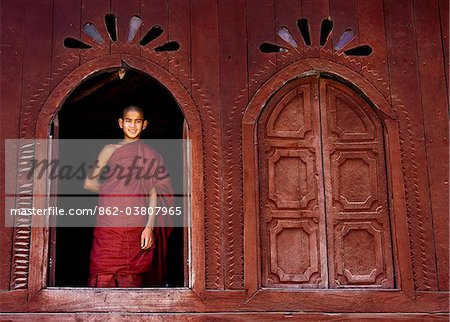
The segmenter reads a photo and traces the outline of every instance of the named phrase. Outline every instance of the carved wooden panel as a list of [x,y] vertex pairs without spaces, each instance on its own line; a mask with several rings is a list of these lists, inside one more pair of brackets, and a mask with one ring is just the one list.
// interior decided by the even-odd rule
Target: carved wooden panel
[[260,224],[263,286],[312,288],[371,287],[389,288],[394,286],[389,214],[387,194],[383,131],[381,123],[367,102],[350,89],[334,80],[322,78],[305,78],[288,83],[273,96],[267,105],[258,123],[260,189]]
[[367,102],[343,84],[329,79],[320,79],[322,138],[323,136],[323,152],[327,215],[327,234],[330,287],[379,287],[388,288],[394,286],[392,262],[392,257],[386,175],[383,132],[381,123]]
[[277,92],[269,103],[259,122],[260,157],[261,227],[263,285],[273,287],[282,287],[321,288],[326,287],[327,279],[326,265],[327,257],[323,236],[325,235],[325,211],[323,197],[322,171],[320,147],[320,135],[318,107],[318,86],[317,79],[304,79],[293,81]]
[[279,180],[269,181],[269,200],[274,202],[277,208],[300,208],[307,209],[309,203],[317,200],[317,188],[315,184],[315,177],[314,168],[315,154],[308,149],[298,150],[288,149],[276,149],[272,154],[268,155],[268,174],[270,178],[276,178]]
[[275,220],[276,226],[269,229],[271,252],[272,255],[270,264],[272,273],[278,276],[280,282],[309,282],[313,280],[312,275],[314,274],[317,281],[317,274],[319,270],[318,243],[320,243],[317,224],[312,219],[307,220]]
[[277,105],[268,120],[267,135],[271,137],[279,137],[304,138],[306,133],[311,130],[311,110],[307,107],[304,106],[310,103],[310,95],[309,84],[306,84],[292,90],[283,97]]

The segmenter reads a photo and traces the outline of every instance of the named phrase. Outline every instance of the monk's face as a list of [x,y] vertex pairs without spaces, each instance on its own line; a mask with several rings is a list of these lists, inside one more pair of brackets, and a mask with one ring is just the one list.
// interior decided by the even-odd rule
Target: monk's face
[[131,110],[122,115],[124,117],[119,119],[119,125],[123,130],[126,139],[134,140],[135,139],[139,139],[141,132],[147,127],[147,122],[139,111]]

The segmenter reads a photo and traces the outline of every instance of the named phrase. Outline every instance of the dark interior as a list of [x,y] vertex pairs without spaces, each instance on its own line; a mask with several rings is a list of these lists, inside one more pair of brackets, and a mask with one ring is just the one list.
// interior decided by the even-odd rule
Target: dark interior
[[[144,73],[128,69],[121,80],[117,69],[100,72],[89,77],[72,92],[61,108],[58,114],[58,124],[52,125],[55,137],[62,139],[86,139],[90,142],[101,139],[105,139],[117,142],[123,139],[123,134],[118,126],[117,120],[121,115],[123,108],[129,105],[139,105],[144,109],[146,118],[149,122],[149,127],[141,134],[141,139],[181,139],[183,134],[183,127],[184,117],[177,103],[169,91],[157,81]],[[87,286],[89,270],[89,260],[93,234],[93,227],[60,227],[62,218],[58,218],[58,227],[53,229],[50,253],[53,264],[50,270],[49,282],[50,286],[71,287],[80,287]],[[185,286],[184,248],[185,240],[184,227],[175,227],[169,241],[166,287],[176,287]],[[72,181],[58,182],[58,194],[64,194],[66,190],[76,194],[85,194],[89,197],[83,207],[94,207],[97,202],[97,196],[83,189],[79,181]],[[101,148],[100,145],[94,149],[86,148],[82,155],[87,159],[95,160]],[[68,198],[58,197],[58,207],[66,207],[81,206]],[[65,155],[70,155],[69,151],[64,151],[65,147],[59,146],[59,158],[63,160]],[[173,182],[175,192],[182,188],[182,180]],[[92,226],[96,223],[94,218]],[[150,287],[156,285],[144,285]]]

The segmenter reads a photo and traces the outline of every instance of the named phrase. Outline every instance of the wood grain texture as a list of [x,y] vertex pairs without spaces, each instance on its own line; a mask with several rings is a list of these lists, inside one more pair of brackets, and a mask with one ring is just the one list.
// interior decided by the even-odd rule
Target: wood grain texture
[[213,290],[205,292],[203,300],[199,298],[189,289],[143,289],[133,292],[118,289],[98,290],[82,288],[64,288],[60,289],[45,289],[28,301],[26,297],[27,293],[24,289],[0,293],[0,301],[3,312],[53,312],[87,312],[96,313],[105,312],[152,313],[171,312],[175,313],[192,312],[264,312],[268,311],[277,312],[316,312],[339,313],[387,313],[391,312],[406,313],[448,313],[449,292],[429,292],[417,293],[417,298],[412,300],[400,291],[355,291],[337,290],[324,292],[310,291],[303,291],[291,292],[271,290],[258,291],[250,300],[246,300],[244,291],[229,290],[225,291]]
[[332,37],[334,37],[334,31],[330,36],[322,51],[320,49],[320,43],[321,25],[323,19],[331,18],[330,5],[330,0],[320,0],[316,1],[302,1],[302,17],[308,19],[309,23],[311,42],[310,55],[316,57],[323,55],[327,56],[326,51],[332,50],[332,45],[330,39]]
[[180,80],[184,87],[190,91],[191,83],[190,71],[191,71],[190,57],[191,45],[190,47],[191,30],[190,26],[191,22],[190,2],[182,0],[169,0],[168,4],[169,10],[169,28],[168,32],[170,41],[177,41],[180,45],[179,51],[175,53],[169,53],[169,71]]
[[[116,312],[117,317],[125,312],[178,312],[167,317],[178,318],[180,312],[209,312],[199,317],[190,313],[190,319],[238,319],[238,313],[249,312],[242,317],[258,320],[273,318],[304,318],[300,311],[349,312],[430,312],[422,315],[398,315],[399,319],[443,318],[431,312],[448,312],[448,200],[448,184],[444,180],[448,175],[448,1],[384,0],[257,1],[253,0],[224,1],[140,0],[76,0],[66,3],[62,0],[1,2],[1,100],[2,137],[46,137],[50,120],[65,97],[86,77],[105,68],[118,68],[122,60],[162,81],[171,90],[190,119],[193,114],[200,119],[189,124],[195,132],[196,184],[193,188],[194,219],[192,241],[193,267],[191,279],[194,291],[184,289],[127,291],[123,290],[45,289],[45,279],[47,231],[1,228],[0,290],[15,289],[0,293],[1,308],[10,312],[75,312],[79,311]],[[251,175],[257,167],[257,156],[253,155],[255,133],[253,124],[242,118],[250,99],[258,96],[256,104],[260,109],[283,82],[318,70],[340,76],[374,100],[374,111],[386,119],[389,178],[394,210],[393,228],[395,232],[394,259],[399,290],[318,292],[291,290],[260,290],[261,263],[258,222],[258,184]],[[119,41],[124,40],[131,14],[145,15],[141,36],[154,24],[161,24],[165,34],[140,50],[138,34],[133,44],[110,44],[103,17],[112,11],[117,14],[119,25]],[[375,50],[370,56],[355,59],[333,51],[331,45],[347,25],[355,26],[359,44],[369,44]],[[263,42],[286,44],[275,33],[282,24],[288,26],[302,49],[276,54],[262,54],[258,47]],[[16,202],[16,206],[30,207],[34,202],[30,195],[37,189],[45,189],[39,182],[35,187],[19,176],[17,191],[23,194]],[[326,17],[331,17],[337,28],[324,48],[319,48],[320,23]],[[295,24],[297,18],[309,18],[313,48],[304,47]],[[96,44],[80,30],[85,22],[94,23],[106,42],[102,45]],[[64,48],[62,42],[66,36],[80,39],[95,46],[86,50]],[[319,319],[382,318],[388,315],[313,314]],[[180,52],[155,53],[153,48],[169,40],[180,42]],[[18,156],[20,162],[35,154],[34,145],[23,145]],[[257,314],[267,311],[296,311],[292,316],[273,312],[269,317]],[[0,170],[3,171],[4,149],[0,141]],[[260,100],[258,95],[264,86],[267,98]],[[272,79],[283,80],[275,86],[266,86]],[[0,221],[4,218],[4,201],[0,205]],[[285,227],[298,228],[297,224],[286,223]],[[444,292],[423,292],[419,290],[440,290]],[[414,282],[416,291],[410,287],[409,280]],[[306,68],[291,68],[305,63]],[[0,182],[1,193],[6,187]],[[206,285],[211,292],[203,292]]]
[[68,2],[63,0],[54,0],[53,5],[53,10],[52,45],[52,73],[51,77],[50,90],[53,90],[61,80],[65,77],[75,68],[79,65],[80,49],[72,49],[64,47],[64,39],[67,37],[71,37],[79,40],[81,36],[81,0],[77,0]]
[[415,50],[413,11],[412,3],[408,1],[401,1],[394,3],[385,0],[388,51],[391,88],[393,99],[393,106],[399,118],[402,164],[406,188],[406,200],[410,233],[410,244],[414,270],[414,277],[415,285],[418,290],[433,290],[437,287],[434,244],[431,220],[429,193],[427,169],[418,165],[426,162],[423,121],[421,110],[420,86],[419,81],[417,56],[405,55],[405,51],[414,54]]
[[[17,168],[16,162],[12,162],[10,169],[6,169],[4,160],[7,153],[13,153],[13,151],[5,151],[5,143],[4,139],[13,139],[18,137],[18,132],[21,107],[22,70],[23,52],[23,33],[25,14],[25,1],[3,3],[0,7],[0,27],[2,31],[0,35],[1,54],[0,59],[1,78],[0,87],[0,99],[1,103],[0,110],[0,118],[2,121],[0,136],[0,172],[2,175],[7,171],[16,172]],[[0,198],[0,221],[3,223],[0,227],[0,252],[2,255],[0,261],[0,290],[9,290],[10,284],[11,263],[13,228],[4,226],[6,214],[4,210],[14,208],[15,198]],[[6,187],[6,180],[0,180],[0,194],[5,197]],[[10,191],[16,191],[16,182],[8,182]],[[17,159],[17,155],[13,155],[9,154],[13,161]]]
[[[357,0],[330,0],[331,16],[334,24],[333,33],[331,41],[333,50],[339,40],[341,36],[347,29],[352,29],[355,33],[355,38],[343,48],[339,51],[344,51],[357,46],[360,45],[359,27],[359,23],[361,18],[358,14],[358,4]],[[358,63],[362,62],[361,61],[360,57],[356,56],[351,58]],[[337,61],[345,65],[346,61],[339,58],[343,56],[338,56]],[[361,23],[367,23],[365,20]]]
[[[51,46],[53,18],[52,13],[52,1],[45,1],[41,3],[28,3],[25,9],[24,32],[24,41],[27,45],[24,49],[24,56],[22,76],[23,88],[22,86],[21,104],[23,108],[20,120],[20,138],[33,138],[35,134],[35,124],[39,110],[49,93],[51,65]],[[11,288],[27,288],[31,235],[30,228],[26,227],[31,222],[31,218],[19,218],[23,221],[24,227],[18,227],[14,228],[12,269],[11,276]],[[33,204],[32,194],[33,190],[32,180],[26,176],[25,172],[30,165],[25,161],[34,155],[34,143],[24,141],[20,146],[18,159],[19,163],[17,183],[17,191],[21,197],[16,199],[16,208],[31,208]]]
[[39,110],[49,93],[51,66],[51,46],[53,19],[53,4],[51,0],[46,0],[38,3],[34,2],[27,3],[25,12],[24,31],[24,48],[23,56],[24,54],[22,81],[23,83],[21,104],[23,108],[21,120],[21,138],[32,138],[34,135],[36,119]]
[[[117,41],[111,41],[111,53],[124,53],[136,55],[139,55],[140,51],[140,47],[136,43],[139,39],[134,39],[130,46],[127,39],[129,30],[129,24],[131,17],[135,15],[139,16],[141,12],[140,1],[138,0],[131,0],[127,1],[113,0],[111,3],[111,13],[116,16],[117,30]],[[139,31],[135,37],[139,38]]]
[[141,0],[140,9],[140,13],[143,23],[140,29],[141,38],[154,26],[160,26],[164,32],[160,36],[149,43],[144,47],[141,48],[141,57],[151,57],[151,59],[157,61],[157,63],[167,69],[168,63],[168,57],[167,53],[155,53],[154,48],[162,45],[169,40],[169,32],[170,28],[169,23],[169,14],[166,0],[149,1]]
[[228,313],[204,313],[168,314],[152,314],[146,313],[142,314],[118,313],[70,313],[48,314],[23,314],[0,314],[0,318],[7,320],[22,321],[27,321],[32,320],[38,322],[56,321],[61,322],[78,320],[89,321],[158,321],[208,321],[212,320],[217,321],[260,321],[260,322],[289,319],[289,321],[394,321],[411,321],[415,322],[430,321],[448,321],[449,314],[431,314],[423,313],[411,314],[399,313],[395,314],[389,313],[357,313],[353,314],[301,313],[265,313],[249,312],[240,314]]
[[[278,0],[274,2],[276,41],[284,47],[288,48],[289,51],[296,51],[300,52],[304,49],[305,45],[303,41],[299,30],[297,26],[297,21],[302,17],[301,12],[301,4],[294,1],[288,0]],[[281,27],[287,28],[291,34],[298,44],[297,48],[292,47],[292,45],[281,39],[278,32]],[[280,57],[284,57],[283,53],[276,53],[277,59],[276,63],[277,65],[277,70],[279,70],[287,64],[292,63],[292,61],[280,60]]]
[[439,0],[439,10],[441,30],[441,37],[442,49],[444,61],[446,78],[447,92],[447,96],[448,98],[449,86],[449,77],[448,72],[450,62],[449,61],[449,2],[445,0]]
[[205,170],[205,225],[206,267],[206,288],[220,289],[224,287],[222,232],[223,228],[221,198],[221,138],[220,123],[221,125],[219,71],[219,60],[218,56],[219,46],[217,38],[218,32],[218,7],[217,3],[196,0],[192,2],[192,11],[191,22],[192,26],[191,51],[192,73],[192,95],[200,107],[200,114],[204,125],[203,142],[207,143],[204,150]]
[[448,182],[449,173],[448,142],[448,120],[447,113],[449,104],[447,95],[444,63],[442,55],[435,55],[441,47],[440,28],[439,24],[432,24],[428,22],[439,20],[439,10],[438,3],[432,2],[414,1],[414,13],[417,49],[418,66],[419,70],[422,112],[424,125],[425,145],[427,156],[429,195],[433,217],[434,237],[437,258],[438,288],[444,290],[449,290],[449,228],[448,213],[449,205],[447,196],[449,195]]
[[220,68],[220,100],[222,117],[223,175],[223,192],[224,242],[226,254],[224,265],[225,287],[233,289],[243,288],[243,271],[244,259],[243,254],[242,179],[242,169],[241,150],[242,138],[240,134],[240,128],[242,120],[242,113],[248,101],[247,92],[247,74],[246,43],[244,37],[236,39],[236,35],[245,35],[246,30],[245,17],[245,1],[236,1],[233,6],[228,6],[225,0],[219,3],[219,18]]
[[266,71],[272,74],[275,72],[276,62],[276,54],[272,53],[268,54],[261,53],[259,49],[260,44],[264,42],[275,43],[282,43],[277,41],[276,36],[274,16],[274,4],[273,0],[266,1],[262,2],[257,0],[246,0],[247,34],[247,45],[248,65],[249,93],[250,97],[255,93],[262,84],[264,80],[261,76]]
[[83,0],[81,10],[81,29],[87,23],[94,24],[97,30],[103,38],[104,42],[102,45],[91,39],[83,30],[81,33],[81,40],[86,43],[91,45],[93,47],[86,50],[82,50],[80,54],[80,63],[84,63],[97,57],[101,57],[110,53],[111,46],[104,20],[105,15],[109,13],[111,9],[109,0]]
[[386,28],[384,18],[384,10],[382,1],[372,1],[358,0],[357,4],[358,12],[358,29],[359,43],[369,45],[372,47],[373,51],[371,55],[366,57],[361,57],[360,60],[362,65],[361,72],[364,76],[382,92],[384,96],[390,100],[390,93],[388,75],[387,52],[386,41],[380,41],[380,39],[385,39]]

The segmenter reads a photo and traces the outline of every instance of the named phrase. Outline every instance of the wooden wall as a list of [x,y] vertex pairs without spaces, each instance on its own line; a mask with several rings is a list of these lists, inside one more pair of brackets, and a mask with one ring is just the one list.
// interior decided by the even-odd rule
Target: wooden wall
[[[401,146],[400,153],[402,172],[394,174],[403,178],[409,239],[404,241],[410,247],[412,266],[411,274],[415,291],[449,291],[448,150],[448,57],[449,5],[445,0],[422,1],[418,0],[238,0],[234,1],[174,0],[41,0],[7,0],[1,2],[1,164],[2,178],[4,170],[4,138],[31,138],[35,136],[37,118],[50,93],[79,66],[108,55],[123,54],[141,56],[168,71],[181,83],[194,100],[201,119],[204,154],[205,255],[206,263],[205,286],[207,290],[242,290],[244,286],[244,206],[243,202],[242,119],[246,107],[259,88],[273,76],[287,66],[306,58],[320,58],[339,64],[364,77],[389,101],[396,114]],[[0,290],[20,289],[22,280],[12,275],[12,265],[21,265],[20,256],[27,260],[27,246],[13,246],[12,240],[19,233],[11,228],[1,227]],[[349,57],[332,48],[343,31],[349,27],[356,31],[356,37],[347,48],[369,43],[374,53],[366,57]],[[111,12],[117,15],[119,42],[110,42],[103,22],[104,15]],[[133,44],[124,43],[131,15],[140,15],[144,23]],[[103,45],[96,44],[80,29],[86,21],[95,24],[106,41]],[[162,36],[144,47],[136,43],[156,23],[165,30]],[[310,23],[312,46],[305,46],[296,25],[298,18],[307,18]],[[334,28],[325,46],[319,47],[320,26],[323,18],[332,18]],[[276,35],[279,26],[287,26],[300,44],[295,51]],[[86,50],[64,48],[63,43],[68,36],[93,44],[93,48]],[[155,54],[152,49],[168,41],[176,41],[182,46],[178,52]],[[290,49],[287,53],[262,53],[258,47],[264,42],[276,43]],[[0,200],[0,219],[4,219],[5,199]],[[437,305],[446,312],[445,301]],[[3,195],[5,190],[3,179],[0,184]],[[276,303],[270,309],[277,311]]]

